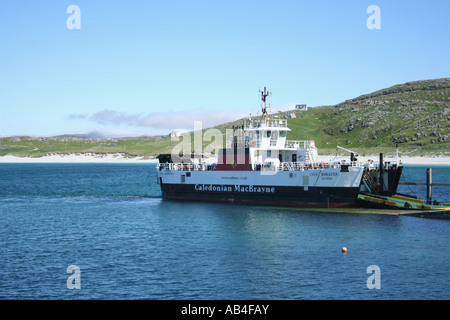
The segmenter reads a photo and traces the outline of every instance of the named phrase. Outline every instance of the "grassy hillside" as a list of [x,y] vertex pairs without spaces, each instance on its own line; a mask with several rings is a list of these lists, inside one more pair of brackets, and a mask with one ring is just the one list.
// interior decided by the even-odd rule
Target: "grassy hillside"
[[[354,150],[362,154],[393,153],[397,142],[403,155],[450,155],[450,78],[410,82],[390,87],[346,101],[337,105],[311,108],[307,111],[294,111],[295,117],[288,120],[288,126],[292,129],[287,138],[293,140],[314,140],[321,154],[335,153],[336,144]],[[89,139],[60,137],[47,138],[25,137],[0,138],[0,156],[10,154],[10,155],[38,157],[54,153],[123,153],[132,156],[154,156],[161,153],[169,153],[178,142],[172,141],[170,137],[144,137],[120,139]],[[241,120],[215,127],[223,132],[234,125],[243,124]],[[275,116],[284,117],[286,113],[282,113]],[[211,143],[204,141],[204,146]]]
[[[298,115],[300,128],[294,132],[297,136],[309,135],[310,129],[302,131],[301,126],[309,124],[310,128],[317,128],[317,144],[319,148],[334,148],[335,144],[368,152],[374,148],[381,149],[393,149],[397,142],[402,151],[413,155],[442,154],[450,155],[450,78],[432,80],[410,82],[381,90],[349,100],[337,105],[315,108],[302,115]],[[291,121],[292,127],[297,121]]]
[[146,137],[142,137],[126,139],[93,139],[71,138],[46,138],[24,137],[11,137],[9,138],[0,138],[0,156],[7,155],[13,155],[21,157],[39,157],[50,154],[92,153],[104,154],[109,153],[122,153],[131,157],[138,156],[153,156],[162,153],[170,153],[174,144],[169,137],[162,138]]

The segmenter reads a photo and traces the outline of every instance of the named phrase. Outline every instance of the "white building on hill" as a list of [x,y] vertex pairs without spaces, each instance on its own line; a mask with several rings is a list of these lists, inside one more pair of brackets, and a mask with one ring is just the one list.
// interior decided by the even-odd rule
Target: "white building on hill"
[[308,106],[305,104],[296,104],[295,106],[295,110],[302,111],[306,111],[308,110]]

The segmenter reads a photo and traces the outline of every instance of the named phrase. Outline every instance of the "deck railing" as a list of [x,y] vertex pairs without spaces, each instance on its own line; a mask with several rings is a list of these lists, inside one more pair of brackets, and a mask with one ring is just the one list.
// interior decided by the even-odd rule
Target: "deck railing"
[[157,163],[157,169],[160,170],[166,170],[187,171],[211,171],[216,170],[216,164],[195,164],[173,163]]
[[258,119],[248,119],[250,120],[246,120],[244,124],[244,128],[248,129],[259,128],[276,127],[280,127],[287,128],[287,119],[267,119],[269,120],[263,119],[264,120]]
[[[282,162],[277,165],[273,163],[269,163],[265,164],[259,163],[253,164],[253,170],[258,171],[302,171],[306,170],[317,169],[339,168],[342,166],[355,167],[366,166],[367,168],[367,163],[359,162],[329,162],[331,163],[323,162],[310,163],[298,162]],[[195,164],[173,163],[157,163],[157,169],[160,170],[191,171],[216,171],[216,164]]]

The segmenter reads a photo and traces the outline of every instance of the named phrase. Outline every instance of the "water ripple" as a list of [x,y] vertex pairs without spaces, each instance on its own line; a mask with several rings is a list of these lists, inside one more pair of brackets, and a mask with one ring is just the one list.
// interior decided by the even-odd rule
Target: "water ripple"
[[[154,171],[147,166],[57,165],[22,165],[5,167],[0,165],[1,176],[9,178],[0,180],[0,244],[0,299],[448,299],[450,281],[446,273],[450,266],[450,221],[405,217],[358,214],[342,214],[221,204],[171,202],[162,200]],[[69,290],[66,285],[68,265],[78,265],[81,270],[81,290]],[[366,285],[368,265],[378,265],[381,270],[381,290],[369,290]],[[343,245],[350,249],[345,255],[340,252]]]

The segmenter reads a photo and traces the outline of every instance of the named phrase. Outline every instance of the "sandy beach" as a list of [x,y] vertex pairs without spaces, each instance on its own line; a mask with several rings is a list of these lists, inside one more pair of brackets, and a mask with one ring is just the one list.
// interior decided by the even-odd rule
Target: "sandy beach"
[[[59,154],[49,155],[37,158],[23,157],[8,155],[0,157],[0,163],[156,163],[156,159],[147,157],[127,157],[122,154],[111,154],[103,155],[86,153],[88,154],[73,154],[61,155]],[[407,165],[450,165],[450,157],[421,157],[419,156],[413,157],[404,156],[399,158],[402,164]],[[344,160],[348,161],[350,159],[344,156],[324,155],[319,155],[318,162],[327,162]],[[377,164],[379,160],[378,156],[360,156],[357,161],[365,162],[371,160]],[[385,157],[384,160],[393,163],[396,161],[395,157]]]
[[86,154],[71,154],[63,155],[57,154],[34,158],[28,157],[20,157],[9,155],[4,156],[0,157],[0,163],[156,163],[156,158],[140,157],[126,157],[121,154],[113,154],[101,155],[88,153]]

